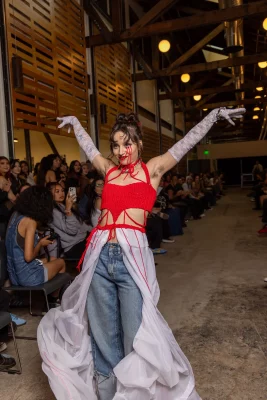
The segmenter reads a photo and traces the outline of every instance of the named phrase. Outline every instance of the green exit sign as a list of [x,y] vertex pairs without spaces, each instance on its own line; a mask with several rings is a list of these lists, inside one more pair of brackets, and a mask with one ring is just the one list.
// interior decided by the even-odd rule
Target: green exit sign
[[204,155],[209,155],[209,150],[204,150],[203,154],[204,152]]

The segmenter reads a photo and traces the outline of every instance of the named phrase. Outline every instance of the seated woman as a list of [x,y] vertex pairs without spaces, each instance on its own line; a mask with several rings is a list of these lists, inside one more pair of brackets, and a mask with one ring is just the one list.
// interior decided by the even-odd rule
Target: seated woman
[[37,228],[39,224],[45,225],[52,219],[53,207],[53,200],[50,192],[46,188],[34,186],[22,192],[17,199],[15,210],[10,220],[7,231],[6,238],[7,259],[9,279],[13,285],[28,286],[34,286],[42,284],[51,279],[59,273],[65,272],[65,264],[63,259],[51,259],[50,263],[45,260],[41,261],[38,257],[41,249],[52,243],[48,236],[38,239]]
[[102,175],[96,175],[91,184],[87,185],[84,191],[84,193],[80,201],[78,206],[80,214],[83,220],[87,221],[92,227],[95,227],[101,214],[101,198],[103,190],[104,185],[104,181]]
[[[71,258],[79,259],[85,250],[86,242],[87,237],[92,228],[83,221],[73,206],[75,201],[74,196],[66,195],[62,186],[56,183],[50,183],[46,186],[52,194],[54,202],[53,213],[53,219],[48,225],[59,235],[60,239],[61,247],[66,257]],[[50,255],[57,255],[57,248],[54,246],[49,246],[48,250]]]
[[2,156],[0,158],[0,238],[4,239],[6,230],[7,223],[12,212],[13,206],[16,200],[16,197],[12,191],[11,186],[11,182],[9,178],[10,174],[10,165],[9,161],[6,157]]
[[29,164],[25,161],[21,161],[20,164],[21,169],[20,178],[24,179],[26,182],[27,183],[32,186],[35,185],[34,177],[33,176],[32,172],[30,172]]
[[51,154],[47,156],[42,158],[39,168],[38,167],[37,177],[36,181],[37,185],[46,186],[47,183],[52,182],[58,182],[60,179],[60,172],[61,160],[59,156],[55,154]]
[[19,193],[20,189],[21,186],[26,183],[26,180],[22,177],[20,176],[21,172],[21,168],[20,164],[19,159],[15,159],[10,161],[10,172],[11,189],[15,196],[16,195]]

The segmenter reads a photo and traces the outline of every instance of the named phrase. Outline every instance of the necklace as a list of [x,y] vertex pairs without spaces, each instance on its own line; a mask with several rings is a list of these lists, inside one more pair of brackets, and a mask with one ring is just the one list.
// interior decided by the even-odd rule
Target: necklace
[[124,166],[120,165],[119,168],[121,169],[121,173],[126,173],[126,174],[130,173],[130,175],[132,175],[134,171],[135,166],[142,160],[138,159],[137,158],[136,162],[132,163],[129,164]]

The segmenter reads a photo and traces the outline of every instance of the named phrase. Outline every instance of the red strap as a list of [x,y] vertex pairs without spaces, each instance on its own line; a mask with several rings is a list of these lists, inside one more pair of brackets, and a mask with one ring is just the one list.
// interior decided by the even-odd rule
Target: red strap
[[110,169],[109,170],[106,175],[105,178],[105,183],[109,182],[107,180],[107,179],[110,174],[114,171],[118,169],[118,168],[119,167],[115,166]]
[[145,163],[142,162],[142,166],[146,176],[147,183],[150,184],[150,177],[148,169]]

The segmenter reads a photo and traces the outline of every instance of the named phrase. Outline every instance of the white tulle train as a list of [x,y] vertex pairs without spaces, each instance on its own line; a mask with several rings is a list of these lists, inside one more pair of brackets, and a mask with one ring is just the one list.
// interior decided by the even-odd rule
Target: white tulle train
[[[140,289],[143,299],[142,322],[134,340],[134,350],[119,363],[114,370],[117,380],[117,391],[113,400],[201,400],[195,389],[194,377],[190,364],[177,343],[168,325],[156,307],[160,293],[156,277],[154,261],[152,253],[148,246],[146,235],[139,231],[130,229],[118,228],[116,232],[119,243],[123,250],[123,256],[126,267]],[[94,371],[86,308],[87,295],[94,271],[103,245],[107,242],[109,231],[97,230],[93,235],[84,260],[82,271],[66,291],[60,308],[51,309],[44,317],[40,323],[38,330],[38,343],[41,356],[43,360],[43,370],[49,378],[49,382],[55,396],[59,400],[97,400],[94,384]]]

